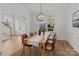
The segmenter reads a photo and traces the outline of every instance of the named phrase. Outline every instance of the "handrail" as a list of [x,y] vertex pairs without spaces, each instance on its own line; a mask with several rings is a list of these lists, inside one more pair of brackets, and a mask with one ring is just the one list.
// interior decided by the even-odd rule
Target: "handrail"
[[11,27],[5,23],[4,22],[0,22],[3,24],[7,27],[11,29]]
[[0,21],[3,25],[10,29],[10,37],[12,33],[11,34],[11,30],[12,28],[10,26],[5,23],[1,21]]

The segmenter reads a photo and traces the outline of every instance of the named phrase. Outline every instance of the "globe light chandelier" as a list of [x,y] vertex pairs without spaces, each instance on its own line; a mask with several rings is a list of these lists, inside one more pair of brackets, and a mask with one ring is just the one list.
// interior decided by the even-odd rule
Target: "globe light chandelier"
[[40,13],[37,14],[36,17],[39,22],[40,22],[44,21],[45,17],[45,15],[42,10],[42,3],[40,3]]

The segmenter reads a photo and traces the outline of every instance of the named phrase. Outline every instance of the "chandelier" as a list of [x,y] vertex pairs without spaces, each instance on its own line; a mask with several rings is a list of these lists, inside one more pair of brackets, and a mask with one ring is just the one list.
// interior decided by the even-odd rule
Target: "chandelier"
[[45,17],[45,15],[42,11],[42,3],[40,3],[40,13],[38,13],[36,17],[39,22],[40,22],[44,21]]

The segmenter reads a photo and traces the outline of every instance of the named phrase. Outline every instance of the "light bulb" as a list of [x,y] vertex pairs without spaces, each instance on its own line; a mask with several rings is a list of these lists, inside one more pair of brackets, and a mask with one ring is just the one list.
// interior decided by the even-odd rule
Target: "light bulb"
[[45,21],[44,20],[45,16],[44,13],[39,13],[39,15],[38,13],[36,17],[39,22]]

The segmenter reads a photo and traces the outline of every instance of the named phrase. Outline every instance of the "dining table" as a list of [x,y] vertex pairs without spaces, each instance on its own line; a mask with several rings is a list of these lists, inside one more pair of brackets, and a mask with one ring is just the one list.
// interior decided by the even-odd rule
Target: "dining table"
[[49,37],[50,32],[45,32],[44,36],[43,34],[41,35],[35,35],[29,38],[26,42],[26,44],[35,46],[39,48],[41,52],[42,57],[44,54],[45,56],[45,46],[48,35]]

